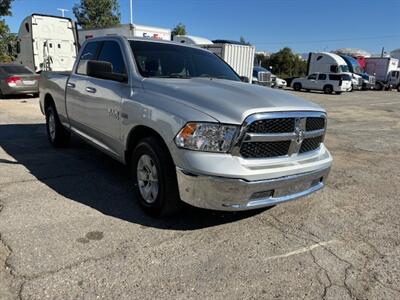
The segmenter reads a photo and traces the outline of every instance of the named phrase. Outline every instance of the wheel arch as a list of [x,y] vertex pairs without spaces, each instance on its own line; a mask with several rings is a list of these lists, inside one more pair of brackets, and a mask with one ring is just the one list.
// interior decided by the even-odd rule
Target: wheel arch
[[154,137],[158,139],[168,151],[169,155],[171,155],[168,147],[167,144],[162,136],[154,129],[150,127],[143,125],[138,125],[136,126],[130,130],[126,140],[125,151],[125,155],[124,153],[126,165],[130,163],[131,155],[131,154],[133,150],[141,139],[148,137]]

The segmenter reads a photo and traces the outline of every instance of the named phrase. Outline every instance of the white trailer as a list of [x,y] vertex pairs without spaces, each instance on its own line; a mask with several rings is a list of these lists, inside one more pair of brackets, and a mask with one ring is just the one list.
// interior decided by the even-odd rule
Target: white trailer
[[85,40],[91,38],[110,35],[119,35],[127,37],[141,37],[154,39],[167,40],[171,41],[171,30],[163,28],[134,24],[123,24],[105,28],[83,29],[79,29],[79,43],[82,45]]
[[400,89],[399,67],[399,60],[391,57],[370,57],[365,59],[366,63],[365,70],[370,74],[374,74],[376,78],[376,89],[381,90],[385,88],[389,88],[394,87]]
[[180,36],[178,35],[173,37],[173,41],[180,43],[194,44],[200,47],[208,50],[216,54],[232,67],[239,76],[245,77],[251,82],[253,75],[254,58],[255,52],[255,47],[250,45],[246,45],[231,41],[221,40],[217,40],[213,42],[209,40],[200,37],[188,36]]
[[46,70],[51,71],[71,71],[75,61],[78,50],[76,29],[74,23],[71,19],[54,16],[42,15],[38,14],[34,14],[24,19],[20,26],[17,39],[17,56],[15,62],[23,65],[37,72]]

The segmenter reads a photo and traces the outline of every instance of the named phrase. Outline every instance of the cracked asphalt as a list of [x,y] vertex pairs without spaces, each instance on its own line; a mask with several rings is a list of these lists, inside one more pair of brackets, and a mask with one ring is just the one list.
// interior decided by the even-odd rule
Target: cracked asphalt
[[145,216],[133,199],[131,185],[125,167],[74,137],[68,149],[54,150],[47,141],[43,117],[40,112],[37,99],[0,100],[0,299],[100,299],[149,299],[162,298],[185,299],[242,299],[255,298],[272,299],[400,299],[400,93],[371,91],[329,96],[317,93],[298,93],[303,97],[315,101],[327,109],[329,119],[326,143],[334,158],[334,165],[326,189],[306,198],[267,209],[241,213],[224,213],[188,208],[175,217],[159,220]]

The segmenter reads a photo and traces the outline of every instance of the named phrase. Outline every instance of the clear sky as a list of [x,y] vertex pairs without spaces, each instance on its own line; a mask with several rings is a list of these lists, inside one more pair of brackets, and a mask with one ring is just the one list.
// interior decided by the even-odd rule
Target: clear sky
[[[257,51],[263,51],[274,52],[285,46],[291,47],[294,51],[299,53],[323,50],[327,51],[345,47],[354,48],[361,48],[374,53],[380,53],[382,47],[389,51],[400,47],[400,0],[268,0],[133,0],[134,14],[134,23],[170,28],[174,27],[178,22],[184,23],[189,34],[205,37],[211,39],[221,38],[238,40],[242,36],[256,46]],[[73,19],[72,6],[80,0],[14,0],[13,7],[13,16],[6,19],[12,31],[16,33],[23,18],[33,13],[54,14],[60,14],[57,8],[71,9],[65,15]],[[123,23],[129,23],[129,0],[119,0]]]

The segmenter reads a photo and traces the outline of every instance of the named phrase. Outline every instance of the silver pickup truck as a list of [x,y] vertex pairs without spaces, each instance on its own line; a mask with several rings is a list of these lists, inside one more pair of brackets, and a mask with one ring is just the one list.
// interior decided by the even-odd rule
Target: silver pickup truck
[[111,156],[130,167],[136,199],[147,213],[157,216],[174,213],[183,201],[194,206],[218,210],[245,210],[269,206],[301,197],[321,189],[326,181],[332,162],[331,155],[323,144],[327,121],[325,112],[321,107],[284,92],[242,82],[232,68],[211,52],[191,46],[177,44],[170,42],[109,36],[91,39],[84,43],[71,73],[43,72],[40,84],[40,107],[46,118],[49,142],[56,147],[66,146],[72,132]]

